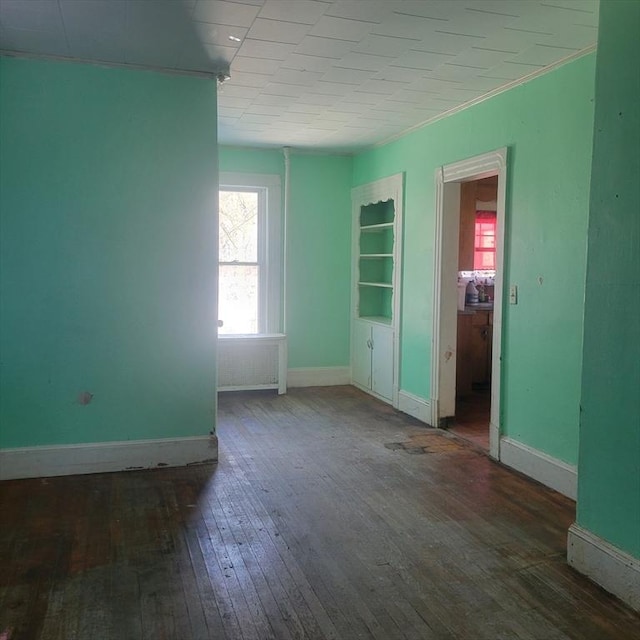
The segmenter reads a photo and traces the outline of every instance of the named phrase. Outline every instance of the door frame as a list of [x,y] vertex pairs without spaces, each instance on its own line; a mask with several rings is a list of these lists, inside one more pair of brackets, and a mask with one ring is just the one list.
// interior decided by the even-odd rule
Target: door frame
[[[460,184],[498,175],[496,246],[496,273],[494,293],[490,430],[490,457],[500,460],[501,372],[503,303],[504,293],[504,252],[507,162],[508,148],[503,148],[440,167],[436,171],[436,240],[434,266],[434,283],[431,373],[431,400],[432,426],[441,427],[443,420],[452,416],[451,407],[455,408],[455,387],[457,311],[457,283],[451,280],[452,266],[458,272],[459,228],[459,210]],[[452,287],[456,287],[456,296],[452,295]],[[457,209],[457,219],[451,218]]]

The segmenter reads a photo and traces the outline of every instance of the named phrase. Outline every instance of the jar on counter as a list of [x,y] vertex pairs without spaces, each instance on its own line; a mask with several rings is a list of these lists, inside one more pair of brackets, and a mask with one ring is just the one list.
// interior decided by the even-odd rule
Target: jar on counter
[[478,290],[475,285],[475,283],[472,279],[467,285],[466,292],[466,304],[478,304],[479,300],[479,294]]

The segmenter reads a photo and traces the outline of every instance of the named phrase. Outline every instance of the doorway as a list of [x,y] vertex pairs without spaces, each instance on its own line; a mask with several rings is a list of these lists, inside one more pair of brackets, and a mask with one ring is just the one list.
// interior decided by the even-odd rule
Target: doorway
[[[488,437],[483,440],[493,458],[500,459],[500,404],[504,234],[507,148],[439,168],[436,173],[436,235],[432,377],[432,422],[434,426],[456,429],[462,422],[473,423],[475,431],[485,420]],[[487,219],[490,205],[496,210],[493,218],[494,270],[460,269],[460,265],[469,267],[469,224],[461,215],[461,205],[465,212],[473,208],[474,237],[477,206],[477,202],[484,203]],[[466,280],[473,278],[484,290],[468,305],[460,302],[458,282],[461,270],[468,273]],[[489,193],[492,188],[495,199],[485,201],[476,197],[480,192],[477,185],[482,185],[482,193]],[[475,242],[471,249],[475,255]]]
[[455,415],[448,428],[452,432],[484,450],[489,451],[489,433],[491,398],[491,373],[493,326],[493,306],[495,297],[497,208],[498,175],[464,182],[460,186],[458,272],[458,303],[456,357],[456,384]]

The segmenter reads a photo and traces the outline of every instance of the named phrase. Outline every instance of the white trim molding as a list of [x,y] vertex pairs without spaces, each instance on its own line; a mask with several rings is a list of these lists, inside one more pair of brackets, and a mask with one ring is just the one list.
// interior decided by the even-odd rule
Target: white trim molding
[[400,390],[398,396],[398,409],[403,412],[431,426],[432,411],[430,402],[424,399],[414,395],[404,390]]
[[204,71],[171,68],[162,66],[121,62],[99,61],[91,59],[32,52],[18,51],[7,49],[0,49],[0,56],[67,63],[84,64],[106,68],[126,69],[156,72],[171,75],[177,75],[197,77],[213,79],[217,79],[220,84],[225,80],[230,78],[230,69],[228,64],[222,66],[216,70]]
[[440,427],[441,419],[453,416],[455,412],[456,383],[457,321],[457,291],[454,286],[458,269],[460,183],[498,176],[497,201],[496,257],[495,293],[493,311],[493,323],[490,424],[489,428],[490,444],[490,457],[500,460],[500,431],[503,295],[506,194],[508,155],[507,146],[486,153],[437,168],[435,174],[435,237],[431,377],[431,425]]
[[576,467],[507,437],[501,437],[500,442],[500,462],[524,474],[570,498],[576,501],[577,493],[577,472]]
[[278,333],[282,332],[283,300],[282,282],[283,274],[282,252],[283,234],[282,191],[280,176],[276,174],[264,174],[233,172],[219,172],[219,191],[238,189],[256,190],[258,194],[258,235],[259,295],[258,333]]
[[509,81],[490,91],[419,123],[390,136],[374,144],[372,148],[376,148],[381,147],[401,138],[414,131],[418,130],[490,99],[498,95],[506,92],[518,86],[525,84],[558,68],[591,53],[596,50],[596,44],[591,44],[585,48],[570,54],[565,57],[542,68],[534,71],[524,77]]
[[636,611],[640,611],[640,560],[622,551],[603,539],[574,523],[570,528],[568,534],[567,557],[568,564],[619,598]]
[[287,383],[289,387],[333,386],[343,385],[347,385],[351,384],[351,371],[350,367],[319,367],[315,368],[293,368],[288,370],[287,377]]
[[146,469],[169,466],[171,467],[216,462],[218,458],[218,441],[216,435],[205,436],[142,440],[75,444],[67,445],[0,449],[0,480],[71,475]]

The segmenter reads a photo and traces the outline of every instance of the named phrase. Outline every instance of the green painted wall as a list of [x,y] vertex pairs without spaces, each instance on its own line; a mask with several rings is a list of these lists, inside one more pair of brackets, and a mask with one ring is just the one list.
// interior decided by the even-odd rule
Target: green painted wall
[[435,218],[435,168],[507,145],[509,149],[507,203],[505,284],[514,283],[519,286],[519,304],[505,307],[503,357],[503,432],[512,438],[571,464],[577,461],[581,366],[582,320],[593,114],[594,55],[588,55],[491,99],[411,133],[391,143],[360,154],[354,160],[354,186],[402,171],[406,172],[402,321],[401,332],[401,388],[427,400],[430,396],[431,343]]
[[293,156],[291,162],[291,182],[290,213],[287,234],[288,256],[287,330],[290,337],[289,367],[349,366],[350,357],[349,348],[350,340],[351,204],[351,158],[340,156]]
[[[215,418],[215,350],[217,226],[216,86],[208,80],[75,64],[4,58],[0,58],[0,341],[0,446],[6,447],[204,435],[213,427]],[[82,404],[77,396],[85,391],[94,395],[90,404]]]
[[[351,205],[350,197],[352,166],[351,157],[297,154],[293,151],[290,156],[290,203],[286,233],[287,255],[287,286],[286,309],[289,361],[289,368],[349,366],[349,335],[351,247]],[[282,150],[246,149],[219,147],[220,170],[253,173],[280,174],[284,190],[284,158]]]
[[582,413],[580,438],[578,524],[640,559],[640,111],[640,79],[637,62],[640,58],[640,1],[606,1],[601,3],[597,67],[596,98],[586,291],[582,393]]

